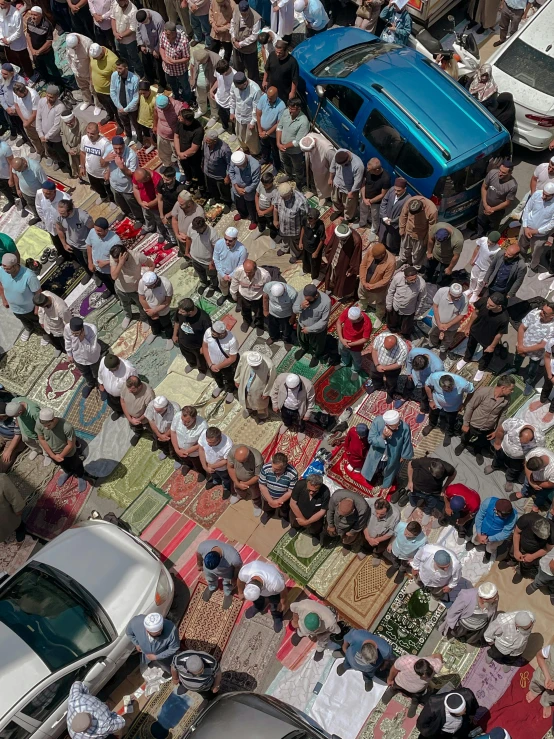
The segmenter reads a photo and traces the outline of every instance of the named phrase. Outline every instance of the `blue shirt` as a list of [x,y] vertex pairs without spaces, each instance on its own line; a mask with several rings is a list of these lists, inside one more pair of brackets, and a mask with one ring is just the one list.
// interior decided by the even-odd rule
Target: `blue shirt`
[[400,521],[396,526],[394,532],[395,536],[392,542],[392,553],[397,557],[401,559],[406,560],[413,558],[418,549],[427,543],[427,538],[423,531],[414,538],[408,539],[404,533],[409,522]]
[[7,158],[13,156],[13,152],[10,146],[4,141],[0,141],[0,179],[9,179],[10,175],[10,169],[9,164]]
[[[127,193],[131,193],[133,189],[132,180],[124,174],[114,161],[110,161],[108,166],[110,174],[109,177],[111,186],[116,192]],[[125,166],[133,172],[138,168],[138,159],[136,153],[129,147],[125,145],[122,158]],[[103,155],[103,160],[109,154],[113,152],[113,146],[109,143]]]
[[112,246],[122,243],[118,235],[112,231],[108,231],[106,237],[100,238],[93,227],[90,231],[86,239],[85,244],[92,247],[92,258],[97,272],[108,274],[110,273],[110,264],[103,267],[98,266],[98,260],[110,260],[110,255],[109,253]]
[[[439,409],[449,412],[457,412],[460,408],[464,399],[464,393],[470,393],[474,392],[474,387],[472,383],[457,375],[450,373],[445,373],[440,372],[433,372],[428,378],[425,385],[431,388],[433,393],[433,399]],[[447,393],[440,387],[439,382],[440,378],[446,375],[453,379],[455,384],[454,389]]]
[[543,190],[538,190],[531,195],[526,204],[523,212],[521,221],[524,228],[528,227],[538,230],[539,234],[544,235],[550,234],[554,229],[554,198],[547,201],[543,200]]
[[[384,639],[368,631],[360,629],[354,629],[347,633],[345,639],[350,644],[345,654],[345,660],[351,668],[358,670],[368,677],[373,677],[381,665],[385,660],[394,659],[394,654],[391,645]],[[361,648],[366,640],[372,640],[376,644],[378,651],[378,657],[376,663],[368,664],[364,664],[359,661]]]
[[242,168],[236,165],[231,162],[228,172],[232,184],[245,188],[244,199],[253,201],[255,198],[255,191],[260,181],[261,173],[260,165],[253,157],[248,156],[246,165]]
[[[406,367],[407,373],[410,373],[416,387],[422,387],[430,375],[435,372],[444,372],[444,364],[437,354],[428,349],[416,347],[410,351],[407,358]],[[428,357],[429,363],[427,367],[422,370],[417,371],[412,368],[413,358],[421,355]]]
[[489,497],[482,501],[479,510],[476,515],[475,522],[475,530],[477,534],[484,534],[488,537],[489,541],[503,541],[509,537],[513,531],[518,517],[517,513],[513,508],[511,515],[506,518],[499,516],[495,509],[496,502],[500,499],[497,497]]
[[235,270],[238,266],[242,265],[247,257],[247,251],[245,247],[241,242],[237,241],[231,250],[228,248],[224,238],[220,238],[216,243],[214,248],[213,259],[217,272],[220,277],[227,275],[232,276]]
[[[137,111],[139,103],[139,76],[129,70],[125,82],[127,105],[122,109],[126,112]],[[110,96],[112,101],[118,110],[122,107],[120,99],[120,91],[122,79],[116,70],[112,73],[110,81]]]
[[[274,103],[269,102],[267,94],[263,94],[259,100],[257,106],[257,110],[261,111],[260,124],[263,130],[267,130],[274,126],[279,120],[286,107],[284,102],[278,97]],[[275,137],[276,133],[275,131],[270,135]]]
[[316,31],[324,30],[327,26],[329,22],[329,18],[323,5],[320,0],[309,0],[308,4],[303,13],[307,25],[312,29]]
[[26,195],[34,198],[39,190],[42,188],[42,184],[47,178],[38,160],[30,158],[26,160],[28,167],[23,171],[16,173],[19,181],[19,186],[23,195]]
[[21,266],[18,273],[13,277],[6,272],[4,268],[0,267],[0,283],[4,290],[4,294],[10,308],[14,314],[25,314],[34,311],[33,295],[41,288],[40,282],[36,274],[25,267]]

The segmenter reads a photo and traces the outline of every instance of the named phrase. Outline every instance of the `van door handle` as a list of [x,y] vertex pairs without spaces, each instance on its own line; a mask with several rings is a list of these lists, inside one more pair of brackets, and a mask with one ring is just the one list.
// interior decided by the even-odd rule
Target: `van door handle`
[[350,130],[348,126],[345,124],[343,123],[341,124],[343,128],[347,131],[349,131]]
[[52,724],[52,728],[56,727],[59,724],[65,719],[67,715],[67,711],[65,711],[63,715],[57,721]]
[[358,147],[359,149],[362,153],[365,152],[365,144],[360,142]]

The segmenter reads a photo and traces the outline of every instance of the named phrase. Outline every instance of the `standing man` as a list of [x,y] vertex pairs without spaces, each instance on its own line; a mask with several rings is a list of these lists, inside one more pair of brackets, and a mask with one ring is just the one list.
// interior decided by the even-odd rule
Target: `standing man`
[[307,353],[313,354],[308,366],[317,367],[325,352],[328,323],[331,305],[330,299],[326,294],[319,291],[315,285],[308,284],[297,297],[293,307],[293,311],[297,319],[297,336],[300,348],[295,354],[295,358],[299,360]]
[[175,237],[170,232],[166,224],[162,219],[159,211],[157,193],[157,188],[162,180],[162,176],[157,172],[138,167],[132,177],[133,187],[133,194],[140,206],[142,207],[146,226],[146,233],[158,232],[158,244],[169,242],[175,246]]
[[392,403],[400,373],[408,355],[408,346],[404,340],[388,332],[383,332],[375,338],[372,344],[371,355],[369,362],[369,372],[372,383],[365,386],[368,394],[386,389],[387,393],[387,404]]
[[125,144],[123,137],[116,135],[105,149],[100,161],[100,166],[107,166],[104,177],[108,176],[116,205],[120,208],[125,216],[133,218],[137,225],[143,226],[144,220],[144,214],[133,194],[133,175],[138,167],[138,159],[134,149]]
[[526,371],[526,382],[524,395],[529,396],[535,392],[534,387],[537,381],[541,364],[544,360],[546,346],[548,346],[550,354],[554,337],[554,304],[547,302],[541,307],[531,310],[523,319],[518,328],[516,351],[514,362],[514,368],[519,375],[526,356],[529,360]]
[[217,386],[211,395],[216,399],[224,390],[226,393],[225,403],[233,403],[235,387],[234,377],[238,360],[238,342],[222,321],[214,321],[211,328],[206,330],[203,340],[202,351],[210,372]]
[[157,94],[155,101],[155,105],[153,111],[153,129],[154,133],[157,137],[157,147],[160,158],[164,167],[169,167],[174,165],[176,161],[176,156],[174,144],[174,138],[179,120],[179,113],[184,103],[174,97],[170,98],[162,94]]
[[30,56],[28,52],[23,23],[22,14],[18,9],[7,0],[0,0],[0,40],[5,51],[7,61],[23,70],[26,77],[30,78],[33,74],[33,68]]
[[165,27],[165,21],[161,14],[153,10],[139,9],[136,14],[137,28],[137,43],[140,48],[144,70],[144,77],[151,82],[157,81],[165,90],[166,80],[162,65],[162,60],[160,54],[160,39]]
[[290,252],[289,263],[294,264],[301,255],[300,248],[301,235],[308,209],[308,203],[305,196],[297,188],[293,189],[289,182],[282,182],[278,188],[278,196],[273,211],[273,226],[277,230],[284,247],[276,252],[278,257]]
[[137,307],[142,324],[142,331],[148,330],[149,324],[138,294],[138,287],[143,267],[153,269],[153,262],[144,254],[137,250],[129,249],[122,244],[118,244],[110,248],[110,274],[114,281],[115,293],[126,315],[121,324],[123,329],[127,328],[134,319],[132,309],[133,305]]
[[42,183],[41,189],[37,191],[35,203],[37,214],[44,225],[44,229],[49,233],[53,244],[58,254],[58,258],[56,262],[57,265],[69,260],[68,253],[64,248],[58,235],[56,225],[59,217],[58,206],[63,199],[68,199],[68,194],[64,193],[57,189],[54,182],[50,180],[47,180]]
[[323,250],[325,243],[325,227],[317,208],[308,208],[306,219],[301,231],[300,242],[302,254],[302,269],[304,274],[309,274],[312,280],[318,279],[320,275],[322,262]]
[[372,329],[372,324],[369,316],[356,306],[353,306],[344,310],[339,317],[337,324],[338,346],[342,366],[347,367],[352,363],[352,371],[351,378],[354,382],[362,370],[362,350],[371,335]]
[[233,78],[233,85],[230,91],[230,119],[235,125],[235,132],[241,146],[252,154],[257,155],[261,149],[258,135],[256,113],[257,105],[262,93],[259,85],[254,80],[249,80],[243,72],[236,72]]
[[475,303],[479,299],[483,286],[485,277],[492,262],[495,255],[503,251],[498,243],[501,237],[500,232],[491,232],[486,237],[482,237],[476,240],[476,245],[470,261],[472,267],[471,272],[469,288],[467,293],[471,303]]
[[136,370],[128,360],[122,359],[113,354],[108,353],[101,359],[98,372],[98,380],[100,393],[103,400],[106,400],[108,405],[112,409],[111,420],[115,421],[123,415],[121,403],[121,393],[129,377],[136,375]]
[[486,475],[490,474],[496,469],[506,469],[506,479],[505,488],[506,492],[513,492],[514,483],[520,481],[524,468],[524,460],[527,454],[537,447],[544,447],[544,436],[542,431],[520,419],[514,418],[508,418],[498,425],[493,442],[493,462],[483,470]]
[[401,239],[399,228],[400,219],[403,208],[409,197],[407,190],[407,182],[405,178],[397,177],[394,181],[393,187],[388,190],[381,202],[380,207],[380,224],[379,239],[394,255],[400,255]]
[[468,298],[464,295],[462,286],[458,283],[453,283],[448,287],[438,289],[433,299],[433,325],[429,335],[429,341],[433,347],[440,347],[439,358],[444,361],[458,331],[459,326],[469,309]]
[[137,8],[130,0],[113,0],[111,12],[111,25],[117,51],[122,58],[127,61],[130,70],[136,73],[140,78],[144,76],[144,69],[138,52],[137,37],[137,22],[136,18]]
[[463,331],[468,338],[466,350],[463,359],[457,363],[456,370],[460,371],[468,362],[472,361],[474,352],[479,344],[484,350],[478,364],[478,370],[474,377],[474,382],[479,382],[483,377],[493,357],[496,347],[508,330],[509,322],[509,315],[506,309],[506,297],[500,293],[492,293],[488,298],[484,297],[479,299],[475,304],[475,309],[471,316],[468,324]]
[[182,108],[179,113],[179,121],[174,139],[174,143],[177,156],[185,176],[185,185],[189,187],[194,191],[197,187],[203,190],[203,180],[201,172],[202,156],[202,148],[204,133],[203,126],[195,117],[193,111]]
[[61,75],[56,65],[54,52],[52,47],[53,39],[53,28],[52,24],[44,14],[41,6],[33,6],[30,10],[26,29],[27,47],[34,64],[36,70],[44,81],[58,84],[62,84]]
[[481,200],[477,220],[477,236],[480,237],[491,231],[500,231],[500,223],[516,196],[517,190],[517,182],[513,176],[513,163],[509,160],[504,160],[498,169],[494,169],[488,172],[481,187]]
[[112,0],[88,0],[89,10],[93,20],[93,38],[97,45],[108,47],[110,50],[115,51],[115,41],[111,27],[111,4]]
[[510,538],[515,527],[517,519],[517,514],[509,500],[492,496],[483,499],[475,519],[475,531],[472,541],[474,545],[485,545],[484,562],[489,562],[493,553],[495,553],[502,543]]
[[263,290],[263,309],[264,315],[268,320],[268,327],[269,337],[265,342],[270,346],[274,343],[282,338],[286,346],[292,344],[293,336],[293,325],[290,320],[294,320],[293,307],[298,294],[294,288],[286,283],[275,281],[270,281],[265,284]]
[[128,377],[121,391],[121,406],[130,428],[133,433],[130,442],[131,446],[136,446],[145,431],[149,430],[149,423],[146,415],[146,411],[149,405],[155,398],[155,394],[153,390],[147,383],[143,383],[138,376],[135,374]]
[[271,359],[257,352],[246,352],[241,357],[235,373],[235,382],[238,392],[238,400],[243,409],[242,415],[245,419],[252,413],[256,413],[259,421],[266,420],[268,416],[268,408],[271,388],[275,379],[275,371]]
[[175,471],[180,468],[183,476],[187,476],[193,468],[197,475],[197,482],[204,481],[206,478],[200,458],[198,441],[203,432],[208,428],[207,422],[197,414],[197,410],[192,406],[183,406],[180,414],[174,417],[171,428],[171,439],[176,458],[174,465]]
[[80,158],[80,147],[85,128],[83,122],[79,121],[71,109],[65,109],[61,112],[60,119],[60,132],[62,145],[67,153],[69,160],[71,177],[75,179],[79,178],[80,183],[84,185],[85,181],[79,174]]
[[82,317],[73,317],[64,329],[65,351],[69,360],[74,362],[84,379],[86,383],[82,390],[82,395],[85,400],[98,384],[98,375],[101,353],[101,347],[98,341],[96,327],[88,323],[84,323]]
[[[112,73],[110,85],[110,96],[113,104],[117,109],[119,120],[125,131],[128,144],[133,136],[133,126],[138,135],[139,78],[138,74],[129,71],[129,65],[126,59],[122,58],[117,60],[116,65],[116,71]],[[139,135],[139,139],[143,137]]]
[[257,215],[255,203],[255,193],[260,181],[261,169],[259,164],[254,157],[246,154],[240,149],[232,154],[228,173],[233,190],[234,200],[238,212],[234,217],[235,222],[245,219],[250,219],[249,230],[255,230],[257,226]]
[[550,247],[547,242],[554,231],[554,182],[547,182],[542,190],[538,190],[533,193],[525,205],[521,219],[522,223],[519,238],[519,245],[524,255],[528,257],[531,251],[531,262],[528,268],[534,273],[538,272],[542,256],[547,252],[549,265],[551,264],[550,253]]
[[429,402],[424,387],[427,379],[432,372],[444,372],[444,365],[442,361],[432,350],[424,348],[416,347],[409,352],[406,363],[406,371],[408,376],[405,382],[404,389],[404,400],[416,400],[416,388],[417,390],[417,400],[420,404],[420,413],[429,413]]
[[363,533],[365,541],[362,551],[372,554],[372,567],[379,567],[384,552],[390,543],[401,517],[400,511],[396,505],[392,505],[388,500],[379,498],[376,499],[370,498],[367,503],[369,508],[369,519]]
[[[188,190],[183,189],[177,193],[177,200],[170,213],[172,230],[177,240],[179,247],[179,254],[185,257],[189,229],[193,221],[197,218],[205,218],[205,213],[203,208],[193,200],[192,196]],[[161,180],[157,186],[157,191],[162,197],[162,210],[167,213],[163,204],[164,199],[168,200],[168,194],[171,199],[175,199],[175,191],[169,194],[163,185]],[[169,216],[164,215],[164,218],[169,221]],[[184,269],[188,266],[184,264],[180,267]],[[168,175],[164,173],[165,181]]]
[[79,492],[83,493],[86,489],[87,485],[83,463],[77,451],[75,429],[67,420],[57,417],[51,408],[42,408],[35,428],[39,443],[46,455],[61,467],[63,471],[56,483],[56,487],[61,488],[72,477],[76,478]]
[[384,496],[389,492],[397,476],[402,461],[412,459],[414,455],[410,428],[407,423],[400,418],[400,414],[395,410],[387,410],[382,416],[378,416],[373,420],[368,434],[369,450],[362,468],[362,475],[369,482],[375,486],[377,476],[382,475],[380,494]]
[[377,635],[363,629],[351,629],[345,636],[341,649],[345,656],[343,661],[337,667],[337,675],[342,676],[348,670],[353,669],[362,673],[365,691],[370,692],[373,688],[373,678],[378,674],[387,672],[394,658],[394,654],[391,646],[387,641]]
[[[79,106],[79,110],[83,111],[93,104],[93,91],[91,77],[91,69],[89,51],[93,41],[87,36],[75,33],[67,34],[66,42],[67,56],[78,87],[81,92],[83,103]],[[95,114],[101,114],[101,109],[95,105]]]
[[12,161],[11,170],[15,189],[19,197],[23,207],[20,213],[21,217],[26,217],[30,212],[34,215],[27,223],[28,227],[41,221],[36,210],[35,202],[38,191],[42,188],[42,184],[47,178],[38,160],[29,158],[28,160],[21,157],[14,157]]
[[305,24],[305,34],[306,38],[310,38],[325,31],[329,24],[329,17],[321,0],[295,0],[294,7],[295,11],[299,13],[303,16]]
[[246,331],[252,325],[259,330],[260,335],[264,330],[263,301],[263,293],[264,285],[270,281],[270,275],[268,271],[259,267],[253,260],[247,259],[235,269],[230,285],[231,297],[240,305],[243,321],[241,330]]
[[429,239],[427,249],[427,255],[428,264],[425,278],[428,283],[442,285],[446,277],[450,277],[463,249],[464,237],[461,231],[446,223],[440,221],[429,228]]
[[202,351],[203,338],[206,331],[212,327],[211,319],[205,311],[197,307],[190,298],[184,298],[179,302],[176,314],[172,340],[178,346],[187,363],[185,370],[187,374],[194,369],[198,369],[197,381],[201,381],[205,378],[207,371],[207,363]]
[[234,493],[230,499],[230,503],[234,504],[240,499],[244,499],[250,494],[253,505],[253,513],[255,517],[261,516],[261,495],[259,485],[259,476],[264,462],[260,453],[256,448],[243,445],[234,445],[227,458],[227,470],[234,487]]
[[15,108],[21,120],[24,130],[24,139],[41,158],[44,156],[44,146],[37,132],[36,125],[36,119],[38,106],[40,98],[37,92],[33,89],[20,82],[16,82],[13,87],[15,103]]
[[54,346],[58,356],[61,352],[65,352],[65,345],[63,335],[65,327],[69,322],[71,318],[71,313],[67,305],[63,299],[49,291],[40,291],[33,294],[33,302],[37,309],[38,320],[45,333],[48,337],[48,341]]
[[117,56],[109,49],[96,43],[92,43],[89,49],[91,78],[93,89],[97,96],[100,103],[106,112],[106,117],[99,122],[103,125],[113,120],[119,123],[117,108],[113,103],[110,96],[110,87],[112,74],[116,71],[116,66]]
[[374,157],[368,161],[364,180],[364,184],[361,191],[360,206],[360,228],[371,226],[371,234],[378,235],[380,224],[380,203],[390,188],[390,176],[383,168],[379,159]]
[[399,224],[399,232],[401,237],[400,262],[421,269],[426,254],[429,241],[429,229],[436,224],[438,212],[434,202],[420,195],[409,198],[405,203],[401,212]]
[[281,163],[279,150],[276,138],[276,130],[281,117],[286,108],[285,102],[279,98],[277,88],[273,86],[267,88],[267,92],[261,95],[256,107],[256,114],[258,133],[260,141],[261,153],[261,164],[272,163],[276,170],[281,170]]
[[425,388],[430,406],[428,424],[423,430],[423,435],[427,436],[438,424],[442,412],[446,419],[446,427],[443,446],[449,446],[451,442],[451,437],[455,435],[458,413],[464,401],[464,395],[474,393],[474,385],[470,382],[459,376],[452,373],[434,372],[429,375],[425,383]]
[[203,159],[202,166],[206,187],[211,203],[220,202],[224,204],[223,214],[229,213],[232,202],[230,186],[230,179],[228,172],[231,162],[231,150],[228,144],[220,139],[218,130],[214,128],[205,131],[203,145]]
[[337,225],[329,227],[329,234],[324,253],[324,257],[327,263],[325,278],[325,288],[340,300],[357,295],[359,277],[358,277],[362,256],[362,238],[356,229],[352,229],[348,223],[344,221]]
[[86,132],[81,139],[80,148],[80,159],[79,174],[81,178],[88,176],[91,189],[99,195],[101,202],[108,203],[114,200],[114,196],[105,177],[106,173],[106,167],[102,164],[102,160],[105,153],[110,144],[107,138],[100,134],[99,127],[97,123],[89,123],[86,128]]
[[215,229],[207,224],[206,219],[197,215],[188,228],[185,245],[185,258],[189,258],[200,282],[197,292],[201,295],[206,293],[206,297],[211,297],[219,288],[215,266],[213,260],[213,254],[218,238]]
[[222,294],[217,301],[217,305],[221,306],[228,299],[235,300],[230,295],[230,285],[232,281],[235,270],[244,263],[248,255],[245,247],[242,243],[238,241],[238,233],[237,229],[233,227],[226,228],[223,238],[217,241],[214,248],[213,259],[218,276],[219,288]]
[[175,98],[180,101],[190,102],[192,98],[188,73],[188,69],[190,58],[190,45],[185,33],[177,28],[174,22],[167,22],[160,38],[160,53],[164,73]]
[[173,347],[173,324],[171,318],[171,303],[173,295],[173,286],[169,279],[152,271],[147,271],[142,276],[138,284],[137,290],[140,302],[148,320],[152,333],[146,340],[146,344],[151,343],[158,336],[164,336],[166,340],[166,350],[170,351]]
[[282,166],[290,179],[296,183],[297,191],[301,191],[306,184],[306,174],[305,157],[300,146],[300,142],[309,132],[310,126],[307,118],[301,109],[301,100],[296,95],[287,99],[287,108],[282,112],[276,131],[276,142]]
[[329,182],[332,186],[332,199],[334,211],[330,216],[331,222],[342,216],[346,223],[351,223],[355,220],[355,216],[358,208],[359,196],[365,172],[363,163],[358,156],[345,149],[339,149],[336,153],[330,167],[330,173]]
[[62,143],[62,139],[60,131],[61,125],[61,113],[66,108],[59,98],[59,88],[54,85],[48,85],[46,92],[46,96],[41,98],[38,103],[36,121],[36,129],[41,141],[44,145],[47,156],[53,161],[52,168],[57,171],[61,166],[57,163],[60,162],[65,171],[71,172],[68,155]]
[[236,71],[247,72],[249,79],[260,85],[260,79],[258,61],[257,38],[261,28],[261,17],[255,10],[251,8],[247,0],[241,0],[234,8],[229,30],[233,49],[233,66]]
[[86,274],[82,279],[82,284],[87,284],[93,275],[89,267],[86,243],[87,236],[93,226],[93,220],[87,212],[75,207],[72,200],[63,199],[58,202],[57,210],[59,214],[55,224],[58,237],[63,247],[78,265],[84,269]]
[[90,272],[96,275],[105,286],[108,293],[115,296],[115,286],[113,278],[111,276],[110,255],[110,251],[113,246],[121,244],[121,240],[117,234],[109,229],[109,225],[107,219],[103,218],[98,218],[94,223],[94,227],[90,230],[85,242],[87,250],[89,268]]
[[421,310],[422,304],[427,294],[427,288],[425,280],[418,273],[415,267],[408,266],[397,271],[388,288],[386,299],[386,324],[390,331],[400,333],[406,339],[410,338],[413,332],[415,319]]
[[[35,312],[34,296],[41,291],[41,285],[36,274],[19,263],[18,255],[11,253],[6,253],[2,256],[0,274],[0,298],[5,309],[9,309],[21,323],[24,328],[19,338],[23,342],[28,341],[32,332],[42,333],[38,318]],[[48,341],[44,337],[40,340],[43,347],[47,345]]]
[[516,33],[522,20],[526,19],[532,4],[524,0],[513,0],[509,3],[504,0],[501,4],[501,11],[499,25],[500,38],[492,44],[495,47],[502,45],[507,39]]
[[281,37],[274,45],[274,49],[268,56],[265,65],[264,70],[263,86],[265,90],[269,87],[274,87],[277,89],[279,98],[284,101],[297,97],[297,91],[299,76],[299,68],[297,60],[289,54],[289,43]]
[[305,422],[309,420],[315,404],[315,394],[312,383],[306,378],[292,373],[280,373],[275,379],[271,392],[271,402],[274,413],[280,413],[282,422],[279,433],[283,433],[288,429],[297,429],[297,439],[302,442],[305,438]]
[[409,506],[405,509],[408,518],[420,504],[423,512],[422,525],[428,525],[434,510],[441,511],[444,505],[442,495],[446,489],[452,482],[456,475],[456,470],[451,464],[436,457],[426,456],[419,459],[411,460],[408,465],[407,472],[408,478],[407,489],[409,493]]
[[322,134],[313,133],[300,139],[299,144],[301,150],[304,155],[304,164],[307,175],[307,184],[309,188],[313,188],[319,199],[320,204],[322,204],[331,197],[332,190],[332,186],[329,182],[328,174],[330,165],[335,153],[335,149],[330,141]]
[[230,33],[230,26],[235,7],[233,0],[217,0],[210,4],[209,19],[211,30],[210,34],[211,52],[218,54],[222,47],[224,52],[223,57],[227,62],[230,62],[233,49]]
[[[290,497],[298,479],[298,474],[294,467],[288,463],[288,456],[278,451],[273,456],[270,462],[263,465],[259,477],[259,486],[262,497],[261,505],[264,512],[260,520],[262,525],[266,525],[275,512],[280,519],[283,528],[287,528],[290,508]],[[254,516],[259,515],[255,507]]]
[[380,322],[384,319],[386,310],[386,295],[396,269],[396,261],[394,256],[380,241],[370,245],[365,252],[360,267],[358,295],[360,302],[360,308],[365,311],[369,303],[374,304],[377,317]]
[[196,556],[198,572],[202,572],[207,582],[207,586],[202,597],[204,602],[208,602],[216,591],[221,578],[224,593],[223,610],[227,610],[232,602],[232,595],[237,583],[238,574],[243,564],[240,554],[231,544],[214,539],[207,539],[198,546]]
[[420,585],[431,595],[430,610],[435,611],[441,601],[449,600],[449,593],[457,586],[461,573],[461,565],[456,555],[446,548],[431,544],[426,544],[417,551],[412,562],[413,580],[409,588],[413,593]]

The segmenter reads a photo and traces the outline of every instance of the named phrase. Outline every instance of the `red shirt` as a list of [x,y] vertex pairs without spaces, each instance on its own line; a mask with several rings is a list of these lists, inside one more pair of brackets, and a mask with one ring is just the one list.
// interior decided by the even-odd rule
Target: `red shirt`
[[348,432],[344,443],[344,447],[348,463],[355,469],[360,469],[363,465],[369,449],[369,443],[367,437],[361,438],[356,431],[356,427],[351,427]]
[[[133,184],[137,187],[141,200],[146,203],[156,200],[157,195],[156,188],[158,184],[162,179],[161,175],[157,171],[152,171],[150,180],[140,183],[137,182],[134,175],[132,180]],[[157,203],[153,208],[158,209]]]
[[460,513],[465,516],[469,513],[476,514],[480,507],[481,499],[477,492],[460,483],[449,485],[444,492],[445,496],[449,501],[453,496],[458,496],[463,498],[465,502],[465,508]]
[[357,321],[355,325],[348,317],[348,307],[340,314],[339,321],[342,325],[342,333],[344,338],[349,341],[357,341],[362,339],[369,339],[372,331],[372,324],[368,315],[362,312],[362,320]]

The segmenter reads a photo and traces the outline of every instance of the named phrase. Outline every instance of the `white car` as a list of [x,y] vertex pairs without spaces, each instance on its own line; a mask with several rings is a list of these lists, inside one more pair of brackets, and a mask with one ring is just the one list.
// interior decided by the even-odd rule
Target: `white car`
[[153,550],[137,538],[112,524],[101,521],[87,521],[63,533],[41,550],[13,575],[0,582],[0,739],[54,739],[65,730],[68,692],[75,679],[84,681],[92,693],[96,693],[124,663],[135,648],[125,633],[128,622],[135,615],[155,611],[166,615],[171,605],[174,589],[171,577]]
[[500,92],[509,92],[513,95],[516,108],[516,121],[513,141],[529,149],[539,151],[547,149],[554,135],[554,42],[552,30],[554,26],[554,1],[548,0],[519,30],[494,52],[488,61],[493,66],[493,75]]

